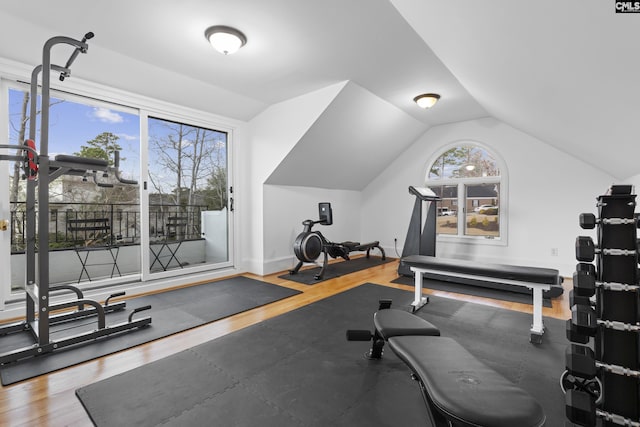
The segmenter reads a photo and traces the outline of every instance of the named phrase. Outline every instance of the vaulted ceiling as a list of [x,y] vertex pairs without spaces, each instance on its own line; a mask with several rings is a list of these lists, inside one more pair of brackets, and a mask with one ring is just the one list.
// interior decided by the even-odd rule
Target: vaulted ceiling
[[[43,41],[57,34],[80,38],[90,30],[97,36],[90,42],[89,56],[75,62],[73,74],[84,79],[247,122],[271,105],[344,81],[349,82],[272,175],[274,182],[288,184],[291,168],[312,152],[316,161],[334,165],[337,152],[352,143],[351,152],[367,147],[368,153],[357,166],[374,176],[421,133],[435,125],[491,116],[544,141],[620,179],[640,174],[640,119],[640,57],[636,46],[640,36],[640,14],[615,14],[614,2],[591,0],[490,1],[392,0],[117,0],[88,3],[82,0],[25,0],[0,3],[0,58],[27,64],[39,64]],[[234,55],[224,56],[214,51],[204,38],[205,28],[220,24],[235,26],[247,34],[248,44]],[[366,184],[349,161],[342,161],[336,181],[353,185],[332,184],[329,188],[359,189]],[[432,110],[420,110],[411,99],[424,91],[441,93],[442,100]],[[370,125],[383,123],[382,117],[396,117],[373,138]],[[325,145],[321,153],[312,149],[321,139]],[[304,185],[324,186],[317,177]],[[339,138],[341,129],[349,134],[347,138]]]

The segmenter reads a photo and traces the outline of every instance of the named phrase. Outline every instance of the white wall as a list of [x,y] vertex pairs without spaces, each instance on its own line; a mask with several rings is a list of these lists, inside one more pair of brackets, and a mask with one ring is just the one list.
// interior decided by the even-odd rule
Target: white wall
[[266,274],[292,269],[298,262],[293,250],[293,244],[298,234],[302,232],[303,228],[302,222],[307,219],[318,220],[318,202],[330,202],[333,214],[333,225],[329,226],[315,225],[313,229],[319,231],[330,241],[338,242],[350,240],[355,242],[359,239],[361,195],[359,191],[321,189],[305,187],[264,185],[264,269]]
[[240,243],[243,248],[241,261],[248,271],[258,274],[265,274],[264,265],[265,258],[263,231],[264,205],[263,186],[267,178],[339,92],[346,82],[343,82],[314,92],[273,105],[253,119],[242,132],[243,138],[238,149],[239,162],[237,166],[240,179],[243,183],[242,194],[237,194],[240,204],[236,207],[243,210],[242,217],[248,221],[242,224],[245,230]]
[[[500,154],[508,166],[509,187],[507,212],[509,216],[507,245],[466,244],[438,241],[437,256],[479,260],[490,262],[558,268],[563,275],[570,276],[575,268],[574,244],[576,236],[591,234],[578,226],[578,215],[582,212],[595,212],[595,198],[609,187],[613,181],[612,177],[530,136],[492,118],[487,118],[431,128],[400,156],[391,163],[385,171],[367,186],[363,192],[361,210],[362,240],[375,239],[392,255],[393,239],[397,237],[399,252],[403,246],[413,205],[415,199],[408,192],[408,185],[423,186],[429,159],[446,145],[458,141],[478,141]],[[558,256],[551,256],[551,248],[558,248]]]

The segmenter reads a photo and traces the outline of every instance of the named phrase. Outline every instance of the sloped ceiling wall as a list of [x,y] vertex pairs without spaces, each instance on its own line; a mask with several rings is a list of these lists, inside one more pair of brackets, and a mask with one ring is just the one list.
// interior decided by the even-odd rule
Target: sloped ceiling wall
[[489,1],[463,0],[454,2],[438,1],[391,0],[392,3],[464,87],[492,116],[541,140],[619,179],[626,179],[640,172],[640,82],[640,57],[637,46],[640,35],[640,14],[617,14],[614,1],[542,0],[532,2],[505,0]]
[[[83,0],[0,1],[0,62],[4,59],[34,65],[40,61],[42,44],[50,35],[80,36],[89,30],[96,32],[87,57],[74,63],[72,80],[81,79],[247,122],[270,106],[343,81],[351,81],[430,127],[491,116],[621,179],[639,174],[640,98],[640,58],[636,46],[640,36],[639,14],[616,14],[614,1],[598,0],[477,1],[399,0],[268,0],[190,0],[184,3],[171,0],[138,1],[95,2],[90,9]],[[245,30],[250,42],[235,56],[225,56],[214,53],[203,37],[205,27],[221,22]],[[443,95],[437,107],[426,112],[416,107],[411,98],[420,93],[433,91]],[[324,156],[319,163],[344,161],[317,151]],[[371,164],[359,166],[367,172],[377,167],[375,155]],[[298,162],[288,163],[296,180]],[[282,181],[283,169],[272,178]],[[326,129],[342,127],[341,121]],[[304,152],[307,142],[302,140],[300,149]],[[309,129],[312,137],[319,128]],[[370,117],[367,126],[378,117]],[[366,126],[359,133],[368,134]]]
[[348,82],[268,178],[266,184],[349,190],[361,190],[375,178],[386,166],[409,146],[420,135],[428,129],[427,125],[415,119],[399,109],[352,82]]

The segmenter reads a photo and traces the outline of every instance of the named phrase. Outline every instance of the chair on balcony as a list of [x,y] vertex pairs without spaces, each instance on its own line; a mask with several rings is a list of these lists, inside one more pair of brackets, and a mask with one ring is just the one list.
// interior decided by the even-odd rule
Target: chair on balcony
[[[81,264],[81,272],[78,279],[78,284],[85,274],[88,281],[92,280],[87,267],[93,267],[106,265],[111,266],[111,272],[110,277],[112,278],[116,272],[121,276],[117,262],[119,251],[119,246],[113,244],[110,221],[109,218],[91,218],[77,219],[67,219],[67,229],[75,242],[83,242],[83,244],[74,246],[75,251]],[[95,260],[90,259],[90,254],[98,251],[107,251],[111,257],[105,260],[103,256]]]
[[170,268],[173,261],[182,269],[185,264],[180,261],[178,257],[178,252],[186,235],[186,228],[188,224],[188,217],[172,216],[167,218],[165,229],[164,237],[157,251],[150,244],[150,251],[154,258],[150,267],[150,271],[158,263],[164,272]]

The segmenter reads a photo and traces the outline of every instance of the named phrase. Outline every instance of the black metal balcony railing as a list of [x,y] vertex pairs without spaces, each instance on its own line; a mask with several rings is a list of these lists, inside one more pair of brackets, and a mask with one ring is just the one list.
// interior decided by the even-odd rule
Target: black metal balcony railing
[[[49,249],[69,248],[80,245],[131,244],[140,243],[140,218],[139,205],[135,204],[62,203],[51,202],[49,214]],[[168,240],[188,240],[201,238],[201,212],[208,209],[205,205],[174,206],[170,205],[149,205],[149,235],[151,241]],[[12,202],[10,229],[11,229],[11,254],[24,252],[26,244],[26,214],[24,202]],[[109,225],[93,231],[91,226],[83,227],[86,229],[78,232],[78,227],[71,227],[70,224],[80,222],[87,224],[98,222]]]

